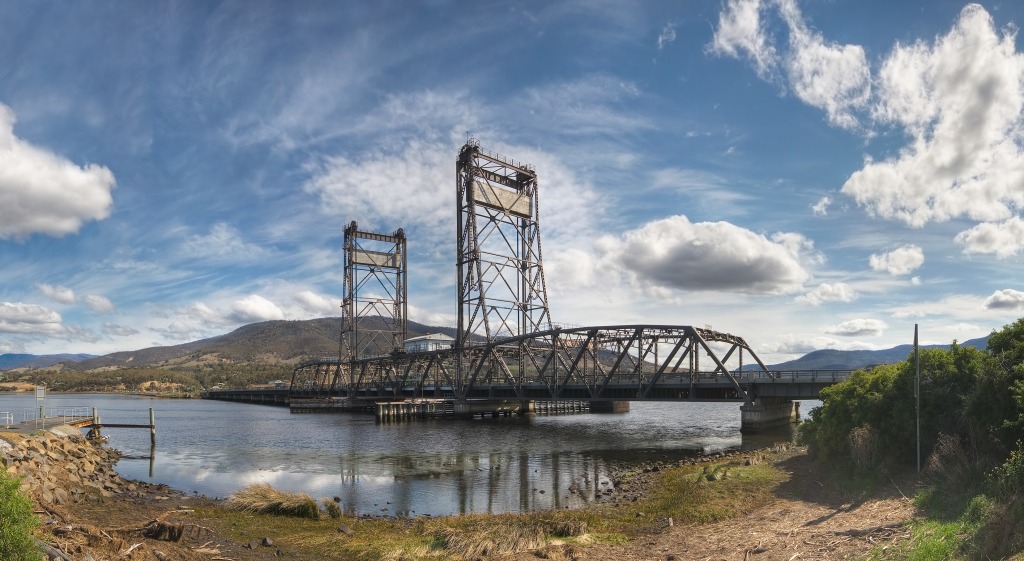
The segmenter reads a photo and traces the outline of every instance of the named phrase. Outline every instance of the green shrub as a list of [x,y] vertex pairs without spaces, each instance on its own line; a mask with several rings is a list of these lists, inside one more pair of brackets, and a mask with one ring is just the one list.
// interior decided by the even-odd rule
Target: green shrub
[[8,475],[0,465],[0,559],[8,561],[38,561],[43,555],[32,534],[40,522],[33,513],[31,501],[20,492],[20,480]]

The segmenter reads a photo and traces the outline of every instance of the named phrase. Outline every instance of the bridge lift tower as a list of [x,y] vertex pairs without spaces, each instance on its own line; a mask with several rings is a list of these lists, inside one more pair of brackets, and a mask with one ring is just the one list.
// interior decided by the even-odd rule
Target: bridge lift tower
[[[454,349],[464,349],[492,343],[497,339],[515,338],[551,329],[551,320],[542,262],[537,175],[533,167],[482,149],[474,138],[461,148],[457,161],[457,227],[458,323]],[[522,338],[515,345],[519,349],[492,349],[488,356],[477,353],[458,353],[456,360],[456,377],[460,386],[468,369],[479,370],[478,360],[488,361],[491,374],[513,381],[526,372],[525,356],[534,339]],[[503,350],[507,359],[498,359]]]
[[407,292],[406,238],[402,228],[390,235],[361,231],[354,220],[344,231],[344,266],[341,343],[343,347],[342,362],[351,364],[355,360],[388,355],[400,351],[407,336]]

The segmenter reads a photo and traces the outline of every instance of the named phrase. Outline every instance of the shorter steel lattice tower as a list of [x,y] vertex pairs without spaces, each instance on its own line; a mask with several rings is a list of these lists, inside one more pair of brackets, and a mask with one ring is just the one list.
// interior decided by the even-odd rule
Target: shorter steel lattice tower
[[341,343],[343,347],[342,360],[349,363],[357,360],[387,355],[400,351],[407,336],[407,293],[406,238],[402,228],[390,235],[360,231],[355,220],[344,231],[344,254],[343,309]]

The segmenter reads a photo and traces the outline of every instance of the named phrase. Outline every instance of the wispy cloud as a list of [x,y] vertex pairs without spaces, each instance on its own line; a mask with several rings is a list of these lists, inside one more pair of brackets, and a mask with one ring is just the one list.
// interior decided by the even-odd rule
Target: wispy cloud
[[668,45],[676,40],[676,25],[668,21],[662,29],[657,38],[657,46],[658,50],[663,50]]
[[56,286],[45,283],[40,283],[36,286],[42,294],[47,298],[55,302],[63,304],[74,304],[76,301],[76,295],[72,289],[64,286]]

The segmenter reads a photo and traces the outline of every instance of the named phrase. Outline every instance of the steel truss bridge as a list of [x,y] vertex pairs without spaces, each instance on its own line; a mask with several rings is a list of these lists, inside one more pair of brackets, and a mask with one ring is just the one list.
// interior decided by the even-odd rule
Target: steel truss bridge
[[[494,340],[485,344],[417,353],[402,353],[349,362],[336,359],[322,359],[301,364],[295,369],[288,394],[290,399],[353,398],[369,402],[422,398],[439,398],[486,406],[510,401],[517,402],[570,400],[601,401],[728,401],[744,403],[744,429],[787,423],[795,412],[792,400],[817,399],[823,388],[850,377],[850,370],[769,371],[742,338],[710,329],[687,326],[625,325],[563,328]],[[765,421],[756,420],[766,415],[772,418]]]
[[406,236],[401,228],[392,235],[361,231],[354,221],[345,230],[342,329],[338,356],[306,362],[295,368],[289,390],[209,392],[212,398],[268,402],[337,398],[369,403],[414,398],[440,398],[479,411],[508,402],[579,400],[602,402],[645,400],[706,400],[743,402],[743,427],[754,428],[793,421],[796,414],[793,399],[817,399],[822,388],[850,376],[846,371],[770,372],[743,338],[711,329],[680,325],[618,325],[563,328],[551,321],[541,251],[539,182],[534,167],[482,149],[474,139],[462,147],[456,162],[456,267],[458,287],[458,322],[455,339],[445,347],[409,353],[405,348],[407,299]]

